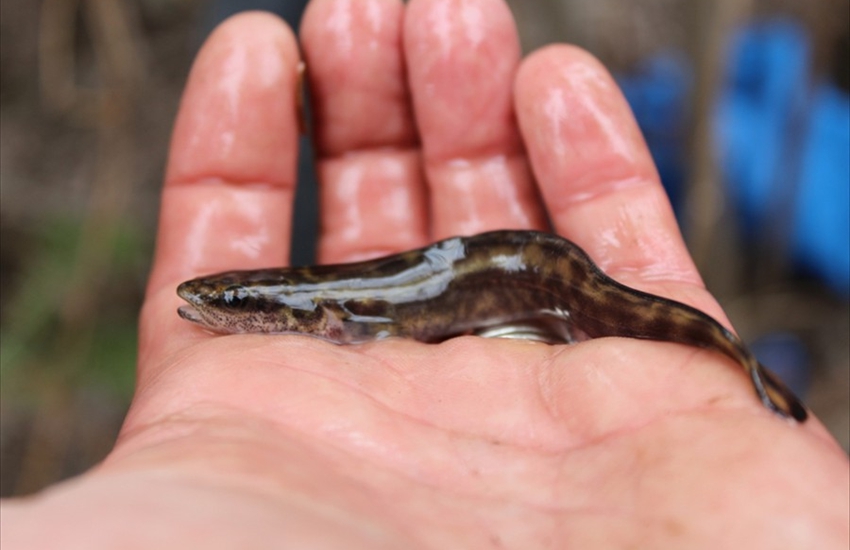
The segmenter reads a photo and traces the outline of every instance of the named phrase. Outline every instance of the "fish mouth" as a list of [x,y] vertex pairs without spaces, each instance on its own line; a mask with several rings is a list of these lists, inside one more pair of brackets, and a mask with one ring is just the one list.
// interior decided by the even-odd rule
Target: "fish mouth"
[[194,307],[190,305],[183,305],[178,308],[177,312],[180,317],[186,320],[200,324],[206,324],[200,314],[198,310]]
[[191,281],[182,283],[177,287],[176,292],[179,297],[190,303],[199,303],[199,298],[196,292],[192,289]]
[[203,325],[207,324],[199,308],[203,303],[203,301],[195,290],[193,285],[193,281],[187,281],[177,286],[177,295],[188,303],[177,308],[178,315],[182,318],[189,321]]

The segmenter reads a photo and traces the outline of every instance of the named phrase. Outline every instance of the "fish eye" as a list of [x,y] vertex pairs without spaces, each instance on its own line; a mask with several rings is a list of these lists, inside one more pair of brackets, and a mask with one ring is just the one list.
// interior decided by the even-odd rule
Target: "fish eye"
[[222,290],[221,299],[225,305],[234,308],[243,307],[248,301],[248,296],[243,286],[233,285],[228,287],[223,292]]

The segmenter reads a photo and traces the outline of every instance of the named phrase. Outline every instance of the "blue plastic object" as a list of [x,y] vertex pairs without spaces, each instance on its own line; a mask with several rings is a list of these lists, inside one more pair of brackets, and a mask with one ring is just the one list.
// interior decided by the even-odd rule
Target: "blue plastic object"
[[[725,184],[748,238],[763,237],[773,229],[787,237],[791,259],[795,265],[819,277],[836,291],[850,298],[850,95],[829,83],[819,83],[809,92],[810,44],[802,28],[791,20],[764,21],[743,28],[731,43],[727,75],[715,109],[716,144]],[[636,73],[618,79],[645,135],[675,209],[679,212],[681,189],[685,173],[686,109],[693,71],[680,55],[663,54],[647,60]]]

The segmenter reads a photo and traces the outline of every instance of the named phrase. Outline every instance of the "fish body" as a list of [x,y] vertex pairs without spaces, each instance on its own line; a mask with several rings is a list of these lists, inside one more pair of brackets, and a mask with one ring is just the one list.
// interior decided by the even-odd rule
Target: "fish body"
[[606,276],[582,249],[570,241],[551,234],[532,231],[495,231],[467,237],[454,237],[423,248],[367,261],[345,264],[226,272],[190,280],[178,286],[178,294],[190,304],[177,310],[180,316],[219,333],[305,333],[344,345],[392,337],[403,337],[431,343],[464,334],[529,338],[552,343],[573,343],[592,338],[615,336],[673,342],[717,351],[737,361],[747,372],[762,403],[779,414],[802,422],[808,416],[805,407],[782,383],[762,367],[740,339],[707,314],[687,305],[627,287]]

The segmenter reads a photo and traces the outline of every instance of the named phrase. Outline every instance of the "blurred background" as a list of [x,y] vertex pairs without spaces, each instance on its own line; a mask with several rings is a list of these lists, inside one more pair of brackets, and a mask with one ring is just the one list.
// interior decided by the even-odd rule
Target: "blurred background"
[[[172,122],[193,56],[210,30],[227,15],[245,9],[266,9],[283,15],[296,29],[306,1],[89,0],[4,0],[0,6],[0,496],[26,494],[91,467],[110,450],[128,405],[134,378],[137,315],[151,258],[160,188]],[[512,0],[525,52],[554,41],[578,43],[599,57],[617,77],[643,129],[700,270],[744,338],[806,401],[846,449],[850,448],[850,80],[850,0],[594,0]],[[316,195],[309,140],[304,137],[299,177],[294,264],[310,264],[316,220]]]

